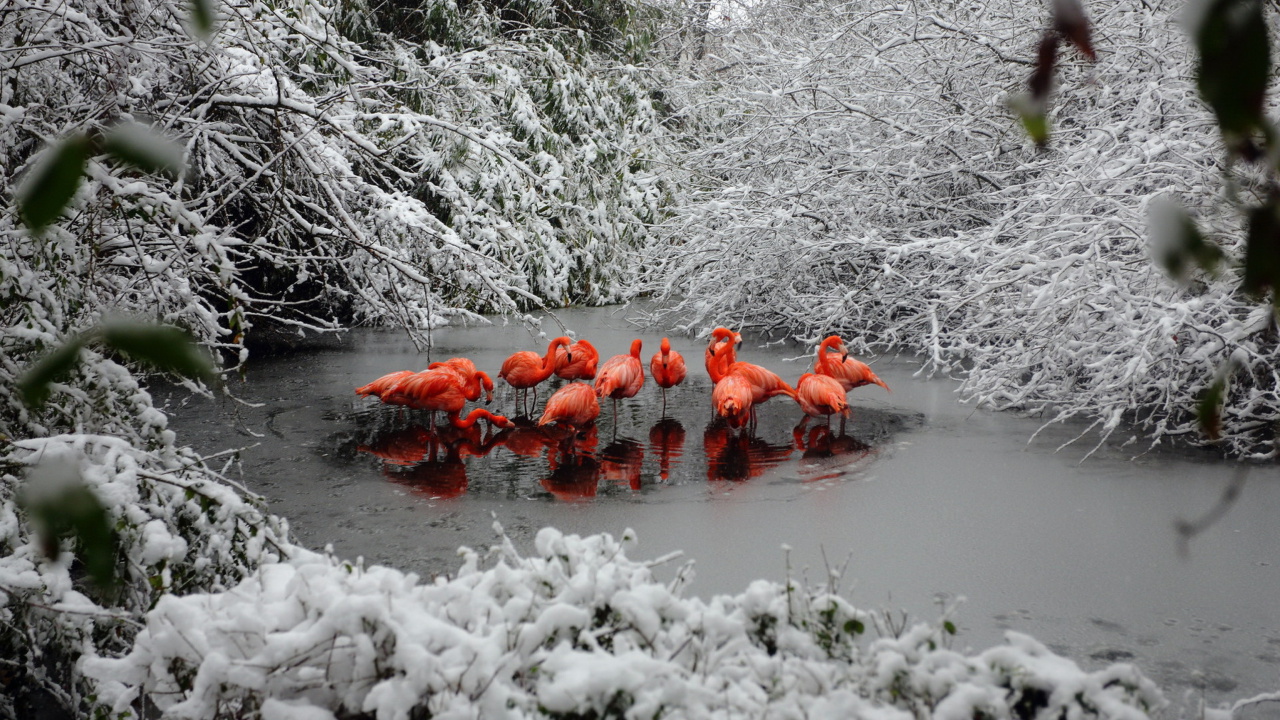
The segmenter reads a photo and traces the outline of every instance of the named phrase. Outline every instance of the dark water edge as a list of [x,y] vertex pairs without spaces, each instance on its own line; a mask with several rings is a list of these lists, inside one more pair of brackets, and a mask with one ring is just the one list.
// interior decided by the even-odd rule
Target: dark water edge
[[[1085,461],[1089,440],[1054,451],[1080,428],[1052,426],[1028,443],[1039,421],[975,410],[954,400],[954,382],[914,377],[919,366],[906,357],[872,363],[894,392],[863,388],[850,395],[858,411],[843,438],[830,432],[827,446],[796,447],[797,409],[784,398],[764,405],[756,434],[729,442],[710,419],[710,382],[701,369],[701,341],[673,335],[673,345],[690,357],[691,379],[668,396],[668,419],[662,420],[660,395],[651,384],[622,406],[617,423],[606,406],[587,463],[553,465],[545,449],[535,459],[485,433],[478,444],[400,465],[368,450],[396,442],[396,433],[421,440],[420,420],[354,397],[352,388],[388,371],[424,367],[427,359],[395,331],[357,330],[303,350],[251,361],[245,380],[231,390],[260,408],[224,400],[176,399],[170,413],[182,440],[208,452],[255,444],[240,455],[243,480],[289,520],[300,543],[430,576],[457,568],[457,546],[488,547],[496,520],[522,546],[545,524],[578,533],[636,531],[640,542],[630,556],[651,559],[678,550],[695,563],[695,594],[737,593],[755,578],[802,577],[825,584],[829,568],[845,568],[839,583],[860,607],[903,609],[913,618],[934,618],[940,605],[965,597],[956,614],[960,644],[980,648],[999,642],[1005,629],[1029,633],[1087,668],[1133,661],[1179,704],[1218,704],[1280,688],[1280,486],[1274,473],[1253,469],[1239,502],[1180,553],[1174,522],[1197,517],[1215,504],[1234,470],[1205,451],[1183,450],[1140,453],[1143,446],[1104,447]],[[547,343],[516,324],[441,330],[430,360],[465,354],[495,376],[502,359],[514,349],[543,349]],[[623,352],[631,337],[644,337],[646,362],[662,334],[641,330],[615,309],[565,311],[560,319],[608,355]],[[805,370],[804,349],[783,344],[741,352],[792,380]],[[1264,705],[1246,717],[1280,717]],[[513,405],[500,383],[496,406]]]

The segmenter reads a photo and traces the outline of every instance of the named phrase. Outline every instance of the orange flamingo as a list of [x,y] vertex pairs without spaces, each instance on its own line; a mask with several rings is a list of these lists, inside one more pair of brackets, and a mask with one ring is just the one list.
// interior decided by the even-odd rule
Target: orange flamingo
[[507,382],[512,387],[522,391],[521,411],[527,415],[529,411],[526,406],[528,390],[534,389],[534,404],[536,408],[536,386],[550,377],[554,369],[557,348],[568,346],[571,342],[570,338],[562,336],[551,340],[544,358],[531,351],[519,351],[508,357],[501,366],[499,377]]
[[644,381],[643,365],[640,357],[642,345],[641,339],[634,339],[631,345],[630,353],[625,355],[615,355],[605,362],[598,372],[594,386],[596,396],[600,398],[609,397],[613,399],[615,424],[616,420],[618,399],[634,397],[643,385]]
[[596,395],[591,386],[582,382],[573,382],[557,390],[547,401],[543,414],[537,424],[543,426],[552,423],[570,426],[576,430],[580,430],[593,422],[601,414]]
[[[459,416],[471,391],[465,388],[453,370],[440,368],[413,374],[399,382],[384,395],[384,401],[407,405],[411,408],[429,410],[433,412],[432,426],[434,426],[434,411],[442,411],[448,414],[450,423],[458,427],[467,427],[479,418],[487,418],[491,423],[504,427],[509,421],[504,417],[480,410],[473,411],[467,420],[460,420]],[[472,376],[469,386],[478,387],[482,381],[476,376]],[[474,394],[478,397],[477,389]]]
[[404,405],[403,402],[389,400],[386,396],[390,390],[403,380],[415,374],[412,370],[401,370],[384,375],[365,385],[355,389],[355,393],[363,397],[376,396],[384,403]]
[[653,356],[650,363],[650,372],[655,381],[662,389],[663,402],[662,411],[665,417],[666,401],[666,389],[683,382],[687,374],[687,369],[683,356],[678,352],[671,350],[669,339],[665,336],[660,342],[660,351]]
[[735,351],[732,343],[722,343],[717,346],[713,360],[713,367],[717,368],[721,376],[717,386],[731,375],[741,376],[749,383],[753,394],[753,403],[750,416],[755,420],[755,406],[779,395],[785,395],[797,400],[796,391],[777,374],[759,365],[733,360]]
[[[479,397],[480,386],[482,386],[485,394],[485,404],[492,402],[494,387],[494,383],[488,374],[477,369],[473,361],[463,357],[456,357],[443,361],[431,363],[427,369],[438,369],[442,368],[454,371],[464,385],[464,390],[469,401],[476,401]],[[468,383],[473,378],[478,378],[481,385],[474,388],[474,395],[471,387]]]
[[799,378],[797,385],[797,401],[806,414],[796,429],[802,429],[810,417],[826,416],[829,425],[831,415],[837,413],[841,414],[842,435],[845,419],[850,415],[850,408],[843,388],[839,381],[831,376],[806,373]]
[[738,373],[730,373],[717,382],[712,392],[712,403],[717,415],[725,419],[732,428],[741,428],[747,423],[753,411],[754,393],[751,385],[745,375]]
[[554,369],[554,374],[558,377],[568,380],[590,380],[595,378],[599,357],[598,350],[588,341],[584,339],[563,348],[557,348]]
[[727,356],[729,365],[736,360],[734,348],[741,343],[742,339],[741,335],[725,327],[717,327],[713,331],[705,353],[705,364],[708,374],[714,383],[719,381],[724,375],[715,359],[716,350],[723,344],[728,344],[730,348]]
[[[824,339],[819,347],[813,373],[834,377],[840,383],[846,392],[858,387],[871,384],[878,385],[891,392],[889,386],[876,376],[867,364],[850,357],[840,336],[833,335]],[[834,354],[841,357],[837,360],[833,359]]]

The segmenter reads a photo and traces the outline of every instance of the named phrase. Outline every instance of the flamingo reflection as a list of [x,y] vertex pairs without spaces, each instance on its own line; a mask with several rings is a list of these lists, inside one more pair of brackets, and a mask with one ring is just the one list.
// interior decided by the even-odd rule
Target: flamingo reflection
[[745,431],[736,431],[721,419],[711,421],[704,432],[704,453],[707,459],[708,481],[720,480],[741,481],[760,476],[769,469],[780,464],[789,458],[794,450],[791,446],[771,444]]
[[615,439],[598,454],[602,478],[612,483],[627,486],[633,490],[640,490],[642,485],[642,468],[644,456],[643,446],[638,442],[629,438],[623,437]]
[[497,443],[497,435],[484,436],[478,423],[463,427],[447,426],[432,429],[418,425],[379,434],[369,444],[358,446],[357,451],[368,453],[382,459],[382,474],[390,481],[406,487],[413,493],[435,498],[452,498],[465,494],[468,484],[465,457],[484,457]]
[[539,428],[552,439],[548,454],[549,476],[541,481],[541,485],[554,496],[562,500],[583,500],[596,497],[601,471],[601,463],[595,456],[598,439],[597,429],[593,424],[580,431],[564,426],[544,426]]
[[842,432],[836,433],[827,425],[819,425],[809,429],[806,437],[802,423],[792,431],[796,449],[803,450],[800,471],[801,477],[807,481],[815,481],[837,478],[847,473],[851,465],[875,452],[872,446]]
[[668,481],[672,462],[679,460],[683,453],[683,447],[685,439],[685,430],[679,421],[673,418],[663,418],[652,426],[649,432],[649,440],[650,452],[656,454],[659,465],[659,478],[664,482]]

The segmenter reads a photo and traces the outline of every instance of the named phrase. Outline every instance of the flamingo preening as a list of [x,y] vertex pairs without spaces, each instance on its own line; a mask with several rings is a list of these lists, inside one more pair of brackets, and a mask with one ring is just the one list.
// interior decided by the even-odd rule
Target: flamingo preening
[[565,347],[560,347],[556,349],[554,373],[557,377],[568,380],[592,380],[596,376],[599,354],[595,347],[588,341],[584,339]]
[[826,416],[829,425],[831,414],[841,414],[841,434],[843,434],[845,421],[851,411],[843,388],[839,381],[831,376],[805,373],[797,381],[796,399],[805,415],[797,429],[802,429],[810,417]]

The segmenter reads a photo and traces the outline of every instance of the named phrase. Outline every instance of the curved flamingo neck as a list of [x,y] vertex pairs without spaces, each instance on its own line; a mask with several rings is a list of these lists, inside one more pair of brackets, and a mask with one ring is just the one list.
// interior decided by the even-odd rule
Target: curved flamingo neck
[[727,374],[729,367],[736,362],[736,351],[734,347],[734,343],[731,341],[721,343],[714,349],[712,367],[714,374],[712,378],[713,382],[719,382]]
[[538,382],[545,380],[554,372],[557,348],[562,346],[566,348],[572,343],[568,337],[559,337],[552,340],[543,359],[542,365],[539,371],[539,377]]
[[448,417],[450,424],[459,429],[468,429],[481,419],[489,420],[491,424],[494,420],[495,416],[487,410],[482,408],[473,409],[465,418],[459,418],[460,412],[453,412],[449,413]]
[[823,340],[818,349],[817,361],[815,364],[815,371],[821,373],[827,370],[830,366],[830,361],[827,354],[835,347],[841,344],[842,340],[837,336],[831,336]]
[[633,357],[639,359],[641,355],[642,343],[642,339],[636,339],[632,341],[630,353]]

